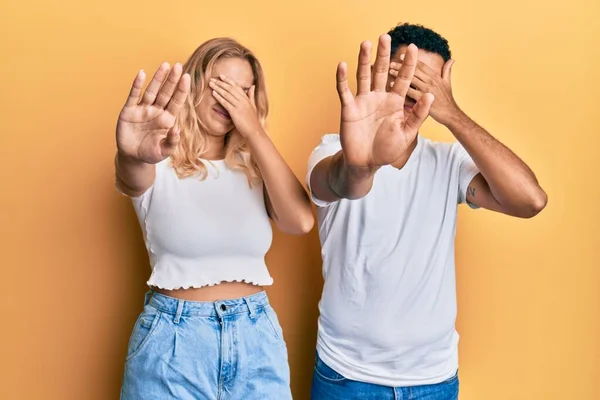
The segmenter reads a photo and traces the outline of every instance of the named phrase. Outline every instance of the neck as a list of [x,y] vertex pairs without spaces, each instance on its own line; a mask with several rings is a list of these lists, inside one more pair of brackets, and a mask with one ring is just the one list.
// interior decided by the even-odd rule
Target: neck
[[418,134],[413,141],[409,144],[406,150],[400,158],[393,163],[391,165],[396,168],[399,169],[403,168],[414,151],[418,142]]
[[225,136],[217,136],[207,135],[208,143],[208,148],[206,152],[201,157],[208,160],[219,160],[224,159],[225,155]]

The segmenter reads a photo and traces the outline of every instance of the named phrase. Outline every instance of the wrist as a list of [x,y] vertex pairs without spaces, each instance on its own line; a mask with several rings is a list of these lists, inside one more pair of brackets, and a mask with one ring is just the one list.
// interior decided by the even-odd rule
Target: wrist
[[378,168],[346,165],[343,151],[339,151],[332,159],[327,174],[327,183],[331,191],[339,198],[356,199],[363,197],[369,192],[373,182],[374,175]]
[[262,127],[258,127],[244,132],[240,131],[240,133],[246,140],[251,146],[255,144],[268,136]]
[[352,180],[357,181],[364,179],[368,179],[372,178],[380,167],[379,167],[352,165],[345,156],[342,150],[339,155],[337,160],[336,160],[339,165],[341,171],[344,171]]
[[119,149],[117,151],[116,157],[118,161],[118,162],[123,163],[130,164],[143,164],[144,162],[140,160],[134,155],[130,154]]
[[451,132],[459,132],[463,130],[472,122],[470,118],[461,110],[457,107],[454,111],[448,114],[448,117],[444,120],[443,125],[447,127]]

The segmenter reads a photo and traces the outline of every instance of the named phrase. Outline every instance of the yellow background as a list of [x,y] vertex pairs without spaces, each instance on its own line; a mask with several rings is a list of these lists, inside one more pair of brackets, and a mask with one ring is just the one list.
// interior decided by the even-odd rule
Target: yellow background
[[[599,3],[594,0],[551,2],[539,0],[402,2],[398,1],[173,1],[3,1],[0,8],[1,88],[0,249],[0,399],[117,399],[128,336],[141,306],[149,269],[140,231],[129,201],[113,191],[114,126],[132,80],[141,67],[151,74],[162,61],[184,61],[201,42],[213,36],[233,36],[256,51],[265,68],[272,107],[269,133],[298,176],[304,178],[307,157],[323,133],[338,130],[338,107],[334,78],[337,62],[347,60],[353,72],[360,41],[373,40],[400,21],[421,22],[449,38],[456,62],[453,73],[455,97],[461,107],[528,162],[549,194],[549,207],[534,220],[519,220],[487,212],[461,209],[457,239],[461,381],[461,400],[548,399],[599,399],[600,361],[599,150],[598,107],[600,50]],[[308,399],[316,334],[317,304],[322,286],[318,238],[315,231],[298,239],[278,234],[267,260],[277,283],[268,291],[282,323],[288,343],[295,399]],[[421,133],[438,140],[453,139],[443,128],[429,120]]]

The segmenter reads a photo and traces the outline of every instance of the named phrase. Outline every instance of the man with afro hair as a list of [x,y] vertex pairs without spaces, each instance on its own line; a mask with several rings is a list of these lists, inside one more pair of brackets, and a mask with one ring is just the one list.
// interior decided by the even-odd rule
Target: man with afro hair
[[[371,67],[371,44],[365,41],[361,46],[357,71],[357,94],[349,92],[347,64],[341,62],[337,71],[337,88],[341,103],[340,134],[326,134],[309,158],[307,181],[317,211],[322,249],[324,288],[319,306],[318,337],[312,392],[313,400],[392,399],[454,400],[458,398],[458,335],[455,328],[456,302],[454,243],[458,205],[462,203],[522,218],[532,218],[546,206],[547,197],[530,168],[516,155],[475,122],[457,105],[452,94],[451,75],[453,61],[447,39],[422,25],[400,24],[378,39],[376,62]],[[452,143],[435,142],[420,135],[419,128],[429,116],[449,130],[456,140]]]

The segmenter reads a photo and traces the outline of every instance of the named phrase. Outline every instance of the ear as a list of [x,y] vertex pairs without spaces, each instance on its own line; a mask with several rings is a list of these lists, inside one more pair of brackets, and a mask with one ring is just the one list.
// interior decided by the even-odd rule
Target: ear
[[442,78],[449,83],[451,82],[451,76],[452,68],[454,64],[454,59],[449,59],[445,64],[443,68],[442,74]]

